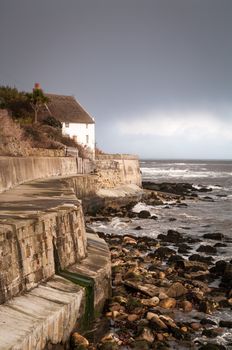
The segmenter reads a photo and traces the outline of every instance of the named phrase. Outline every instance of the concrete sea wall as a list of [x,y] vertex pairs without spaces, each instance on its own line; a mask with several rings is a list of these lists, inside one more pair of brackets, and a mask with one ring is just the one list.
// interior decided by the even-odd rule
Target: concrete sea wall
[[25,219],[7,219],[6,224],[0,219],[0,302],[1,304],[23,292],[28,291],[54,275],[57,268],[54,263],[59,264],[59,268],[64,269],[82,259],[86,256],[86,236],[81,204],[70,207],[62,206],[48,213],[34,215],[33,219],[29,217]]
[[78,171],[76,159],[73,157],[0,157],[0,193],[4,191],[14,187],[25,182],[35,180],[33,179],[48,178],[54,176],[65,176],[73,174],[77,174]]
[[91,308],[93,313],[100,312],[106,299],[109,295],[111,288],[110,283],[111,271],[109,250],[105,242],[96,236],[86,234],[83,213],[80,198],[89,205],[94,207],[94,201],[99,200],[104,202],[104,198],[96,196],[100,189],[110,189],[124,185],[137,187],[141,185],[141,180],[138,157],[123,155],[105,155],[98,158],[95,163],[95,170],[90,174],[83,174],[83,163],[80,170],[77,157],[0,157],[0,305],[0,350],[26,350],[69,349],[68,340],[71,332],[75,329],[79,330],[82,325],[82,320]]
[[95,159],[96,170],[100,175],[99,180],[100,188],[110,188],[126,184],[134,184],[141,187],[141,176],[140,172],[139,159],[137,156],[120,154],[110,154],[108,155],[100,155]]

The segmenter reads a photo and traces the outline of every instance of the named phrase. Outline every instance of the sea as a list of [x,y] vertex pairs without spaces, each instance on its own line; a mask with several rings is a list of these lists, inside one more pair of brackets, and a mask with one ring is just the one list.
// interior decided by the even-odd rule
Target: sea
[[[133,209],[136,213],[142,210],[149,210],[151,214],[157,216],[159,220],[136,219],[128,222],[121,218],[115,217],[109,224],[99,223],[94,224],[105,233],[118,234],[129,234],[150,236],[156,238],[159,233],[167,233],[167,229],[176,229],[184,232],[189,231],[194,236],[201,236],[205,233],[221,232],[225,235],[228,245],[228,249],[220,248],[216,259],[221,259],[221,255],[226,260],[232,259],[232,246],[230,242],[232,239],[232,160],[140,160],[140,167],[143,181],[151,181],[155,183],[169,182],[172,183],[192,183],[197,190],[203,186],[210,190],[210,192],[198,192],[199,200],[186,200],[187,207],[171,206],[172,202],[157,206],[148,206],[140,201]],[[143,229],[139,232],[135,229],[139,224]],[[171,221],[170,218],[175,218],[175,221]]]
[[[140,167],[143,181],[151,181],[155,183],[169,182],[176,183],[192,183],[197,190],[203,186],[210,190],[209,192],[198,192],[198,199],[185,200],[186,206],[180,206],[172,205],[172,201],[167,202],[159,206],[149,206],[142,202],[137,203],[133,209],[136,213],[142,210],[149,210],[151,214],[157,216],[158,220],[144,219],[129,219],[115,217],[109,222],[95,222],[92,227],[97,231],[102,231],[109,234],[120,234],[124,235],[129,234],[137,236],[149,236],[155,238],[161,233],[166,234],[168,229],[173,229],[192,236],[193,237],[201,237],[206,233],[210,233],[221,232],[225,237],[224,242],[227,247],[217,247],[217,253],[213,257],[215,262],[222,259],[228,261],[232,261],[232,160],[150,160],[141,160]],[[228,309],[217,311],[210,317],[215,321],[232,319],[232,311]],[[232,330],[228,330],[221,337],[217,337],[217,342],[226,346],[227,349],[232,349],[228,344],[232,342]],[[186,259],[191,254],[195,253],[200,243],[196,243],[191,245],[191,250],[188,254],[183,255]],[[209,240],[204,240],[204,244],[210,245],[214,245],[215,241]],[[212,283],[212,287],[216,287],[220,284],[217,280]],[[141,226],[141,230],[136,230],[137,226]],[[170,246],[171,248],[176,249],[175,247]]]

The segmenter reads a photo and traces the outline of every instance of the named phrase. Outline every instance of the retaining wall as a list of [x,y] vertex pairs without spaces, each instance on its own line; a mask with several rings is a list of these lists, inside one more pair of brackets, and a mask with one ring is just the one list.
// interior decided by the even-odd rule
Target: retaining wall
[[137,156],[120,154],[110,155],[102,155],[98,156],[96,160],[95,159],[96,170],[100,175],[99,181],[101,188],[106,188],[115,187],[119,185],[129,184],[133,184],[137,185],[141,188],[141,175],[140,170],[139,159]]
[[70,207],[64,206],[51,210],[52,212],[38,214],[32,219],[29,217],[14,219],[9,218],[5,222],[0,219],[0,304],[23,292],[28,291],[54,275],[58,267],[64,269],[82,259],[86,256],[86,238],[83,214],[81,204]]
[[35,179],[46,178],[54,176],[65,176],[75,174],[77,174],[78,170],[78,166],[75,158],[71,157],[0,157],[0,193],[4,191],[26,182],[31,181]]

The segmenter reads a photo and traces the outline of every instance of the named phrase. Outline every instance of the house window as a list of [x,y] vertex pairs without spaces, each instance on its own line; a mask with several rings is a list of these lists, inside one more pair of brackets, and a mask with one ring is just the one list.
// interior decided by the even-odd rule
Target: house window
[[77,135],[73,136],[73,139],[76,143],[77,141],[77,136],[75,136]]
[[88,124],[86,124],[86,129],[88,129]]
[[68,128],[69,128],[69,122],[65,122],[65,127]]
[[89,141],[89,135],[86,135],[86,142],[88,145]]

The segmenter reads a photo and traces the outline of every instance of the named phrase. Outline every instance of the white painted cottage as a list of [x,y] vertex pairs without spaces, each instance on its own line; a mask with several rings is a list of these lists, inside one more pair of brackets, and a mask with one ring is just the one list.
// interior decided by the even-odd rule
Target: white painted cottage
[[73,96],[60,95],[52,94],[44,94],[49,98],[49,102],[46,104],[46,108],[50,115],[54,116],[58,120],[62,123],[62,130],[63,134],[68,135],[72,138],[76,140],[80,144],[88,148],[92,151],[94,156],[95,150],[95,121],[76,100]]

